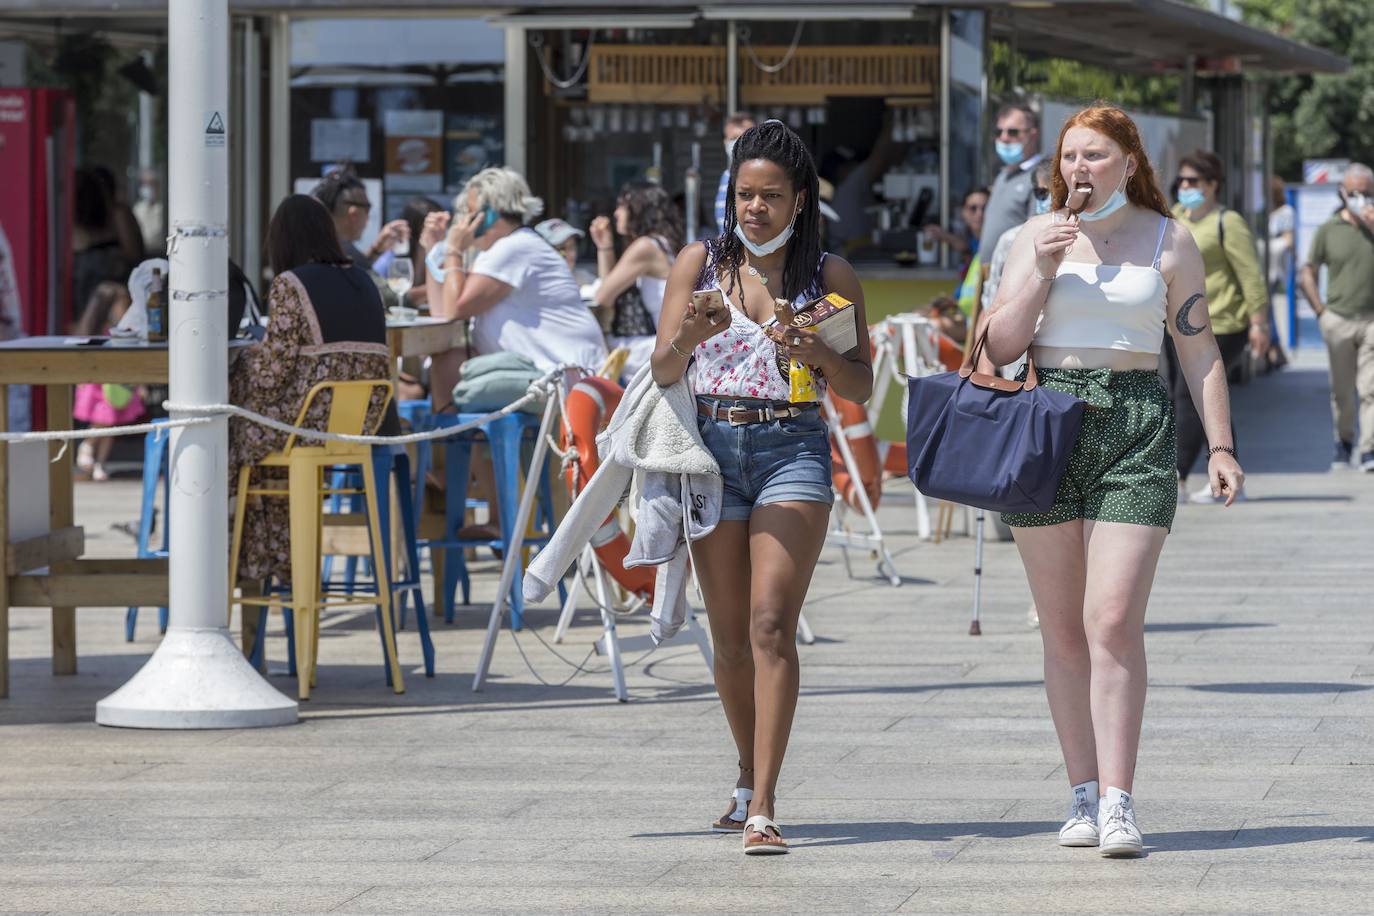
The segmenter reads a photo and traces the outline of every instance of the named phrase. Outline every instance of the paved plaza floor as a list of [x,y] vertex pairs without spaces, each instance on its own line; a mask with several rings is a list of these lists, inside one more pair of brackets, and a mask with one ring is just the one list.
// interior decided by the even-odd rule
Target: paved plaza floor
[[[1128,862],[1054,844],[1068,789],[1042,689],[1040,638],[1025,622],[1029,594],[1012,544],[990,542],[985,556],[983,636],[969,637],[973,542],[959,533],[939,545],[917,540],[909,485],[889,483],[881,510],[905,584],[893,589],[859,561],[850,580],[836,550],[825,551],[804,610],[819,639],[802,650],[802,697],[779,792],[778,816],[795,850],[789,857],[745,860],[736,837],[711,836],[703,828],[724,809],[736,760],[707,669],[693,647],[664,649],[630,670],[630,703],[615,703],[599,657],[580,675],[546,651],[557,609],[531,609],[532,632],[502,636],[485,692],[469,690],[488,607],[462,608],[456,627],[436,626],[439,676],[423,678],[413,623],[400,639],[408,689],[402,697],[386,690],[370,613],[337,612],[326,617],[318,686],[294,728],[166,734],[96,727],[93,705],[129,677],[156,646],[156,609],[144,609],[135,643],[122,641],[122,608],[79,611],[80,674],[59,679],[49,675],[47,611],[13,611],[11,699],[0,702],[0,912],[860,913],[878,911],[988,913],[1374,913],[1374,474],[1330,473],[1325,360],[1305,353],[1300,365],[1237,391],[1237,421],[1251,500],[1233,508],[1182,506],[1159,571],[1147,622],[1151,681],[1135,796],[1149,854]],[[101,554],[129,555],[133,541],[110,526],[136,514],[136,487],[132,481],[80,486],[78,519]],[[588,609],[557,651],[580,663],[599,628]],[[491,601],[497,566],[475,566],[476,599]],[[274,672],[284,667],[285,643],[275,617],[269,651]],[[294,682],[277,672],[272,682],[291,693]]]

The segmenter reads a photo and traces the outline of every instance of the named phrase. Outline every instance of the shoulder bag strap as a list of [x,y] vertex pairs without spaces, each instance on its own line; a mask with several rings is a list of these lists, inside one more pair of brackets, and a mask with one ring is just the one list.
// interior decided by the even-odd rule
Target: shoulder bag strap
[[959,371],[960,377],[980,387],[1008,392],[1029,391],[1038,386],[1038,374],[1034,364],[1033,357],[1028,348],[1026,357],[1027,367],[1027,375],[1025,380],[1021,382],[975,371],[975,367],[987,341],[988,333],[986,327],[973,346],[965,355],[964,361]]

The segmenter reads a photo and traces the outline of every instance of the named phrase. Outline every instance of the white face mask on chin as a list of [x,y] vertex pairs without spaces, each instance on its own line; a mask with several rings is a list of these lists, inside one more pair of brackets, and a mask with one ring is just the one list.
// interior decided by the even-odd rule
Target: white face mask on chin
[[791,238],[800,208],[800,202],[791,221],[777,236],[761,244],[756,244],[747,238],[741,224],[737,222],[734,228],[735,235],[752,255],[759,257],[770,255],[783,247]]

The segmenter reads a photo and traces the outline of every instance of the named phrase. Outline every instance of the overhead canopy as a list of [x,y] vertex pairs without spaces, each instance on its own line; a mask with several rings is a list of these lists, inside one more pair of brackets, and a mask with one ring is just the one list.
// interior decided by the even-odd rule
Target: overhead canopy
[[1185,71],[1192,57],[1199,71],[1244,72],[1345,72],[1349,63],[1337,54],[1296,42],[1177,0],[1069,0],[1065,2],[1040,2],[1036,0],[956,0],[948,5],[985,9],[992,13],[992,34],[999,39],[1014,39],[1020,53],[1032,56],[1053,56],[1079,60],[1112,69],[1139,72]]
[[[943,6],[984,9],[992,13],[992,35],[1015,42],[1022,55],[1062,57],[1140,73],[1184,71],[1193,59],[1201,71],[1242,72],[1345,72],[1349,63],[1342,57],[1227,18],[1180,0],[866,0],[847,9],[854,19],[886,19]],[[783,14],[792,19],[833,18],[836,4],[788,0],[750,0],[745,4],[680,0],[596,0],[587,3],[564,0],[527,0],[511,3],[478,2],[474,0],[229,0],[232,13],[283,13],[311,16],[483,15],[502,14],[504,24],[518,24],[524,14],[555,15],[564,28],[584,17],[602,26],[609,11],[632,11],[714,19],[733,7],[744,20],[750,15],[770,19]],[[167,0],[123,0],[117,5],[107,0],[0,0],[0,16],[41,16],[49,29],[58,16],[96,16],[103,28],[153,31],[164,25]],[[94,23],[72,23],[89,29]]]

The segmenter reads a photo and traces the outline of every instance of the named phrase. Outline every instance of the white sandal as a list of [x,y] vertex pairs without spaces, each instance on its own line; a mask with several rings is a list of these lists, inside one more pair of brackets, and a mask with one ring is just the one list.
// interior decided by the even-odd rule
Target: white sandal
[[[781,831],[777,824],[763,814],[747,818],[743,832],[743,851],[745,855],[777,855],[786,854],[791,851],[785,841],[780,843],[771,842],[767,840],[750,842],[749,835],[752,832],[764,837],[782,839]],[[769,829],[773,831],[773,837],[768,834]]]
[[748,806],[753,797],[753,790],[748,788],[738,787],[733,790],[732,797],[735,803],[734,810],[727,815],[723,815],[711,825],[710,831],[714,833],[735,833],[743,831],[747,817]]

